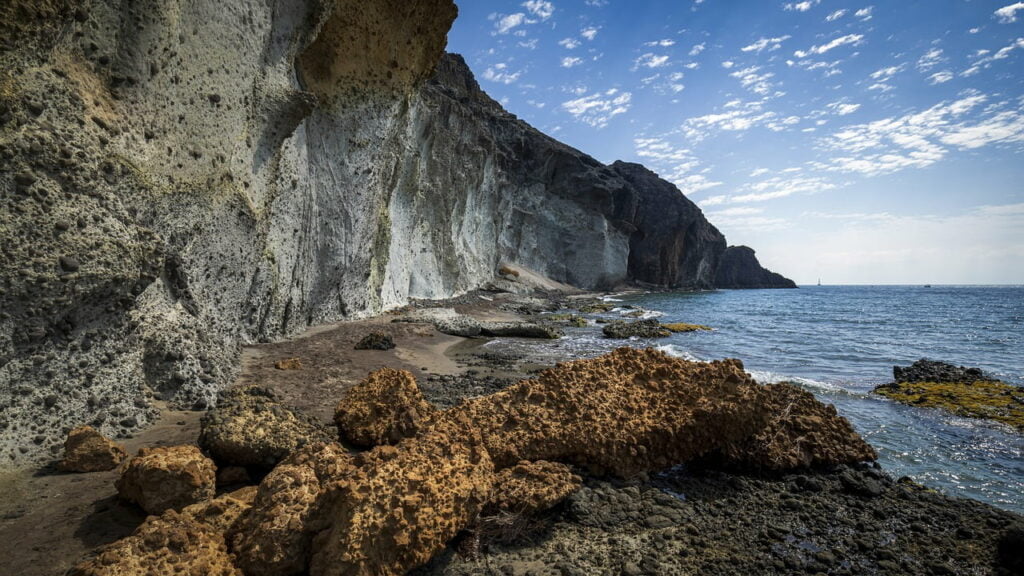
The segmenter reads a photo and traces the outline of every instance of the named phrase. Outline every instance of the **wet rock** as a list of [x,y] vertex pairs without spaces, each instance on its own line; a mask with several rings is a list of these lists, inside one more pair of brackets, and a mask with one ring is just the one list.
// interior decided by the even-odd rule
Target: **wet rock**
[[481,324],[481,335],[491,337],[512,337],[546,339],[556,339],[564,336],[563,332],[555,327],[549,326],[544,326],[526,322],[485,322]]
[[64,445],[65,453],[64,457],[58,465],[61,470],[72,472],[94,472],[111,470],[115,468],[123,461],[127,454],[123,446],[111,441],[90,426],[80,426],[70,431]]
[[130,460],[116,484],[119,496],[123,499],[137,504],[149,514],[160,514],[169,509],[177,510],[213,497],[215,493],[215,467],[212,461],[204,456],[196,446],[184,445],[169,447],[143,448]]
[[147,574],[178,574],[220,576],[244,576],[242,572],[233,565],[233,560],[221,531],[207,524],[193,520],[172,510],[160,516],[151,516],[130,536],[98,549],[94,558],[82,562],[69,571],[69,576],[129,576]]
[[581,480],[567,465],[542,461],[532,462],[524,461],[496,473],[492,496],[486,507],[486,512],[493,513],[501,511],[525,515],[532,515],[551,508],[567,498],[581,486]]
[[674,333],[684,333],[698,331],[711,331],[712,328],[702,325],[682,323],[671,323],[667,324],[662,324],[661,327]]
[[633,322],[619,321],[612,321],[605,325],[602,330],[605,337],[621,339],[626,339],[634,337],[639,338],[660,338],[670,336],[671,332],[663,327],[656,319],[647,319]]
[[201,421],[199,444],[220,466],[253,466],[269,469],[294,450],[311,442],[326,442],[331,440],[331,434],[313,418],[294,411],[280,404],[271,391],[260,387],[250,386],[229,390],[221,393],[217,406],[205,414]]
[[379,332],[373,332],[362,338],[355,346],[355,350],[390,350],[396,347],[393,338],[387,334]]
[[1020,574],[1024,573],[1024,524],[1008,529],[1000,539],[997,545],[997,552],[998,566],[1008,574]]
[[894,382],[972,382],[985,379],[983,371],[977,368],[969,368],[921,358],[908,367],[893,366]]

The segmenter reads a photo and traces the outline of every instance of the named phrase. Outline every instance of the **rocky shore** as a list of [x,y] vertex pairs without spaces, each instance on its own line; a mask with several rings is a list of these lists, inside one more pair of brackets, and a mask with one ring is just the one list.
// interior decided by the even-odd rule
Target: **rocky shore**
[[[314,488],[336,473],[356,484],[390,478],[369,493],[413,497],[439,473],[436,494],[465,494],[442,508],[413,518],[415,553],[399,538],[387,556],[406,560],[379,573],[398,574],[423,562],[414,574],[887,574],[1016,574],[1024,519],[974,501],[949,498],[866,463],[872,453],[856,447],[848,461],[839,452],[819,451],[823,446],[854,447],[852,430],[826,441],[819,418],[834,419],[809,394],[785,387],[752,385],[737,371],[733,385],[762,396],[756,403],[766,416],[797,409],[809,414],[772,431],[772,419],[730,412],[748,426],[767,426],[761,434],[730,425],[709,436],[693,436],[682,428],[670,434],[655,395],[636,403],[639,429],[611,427],[606,446],[562,444],[558,426],[574,439],[569,416],[557,394],[570,394],[578,377],[591,373],[588,360],[571,379],[574,362],[545,376],[530,356],[494,355],[480,345],[489,339],[446,335],[431,321],[410,322],[408,317],[461,317],[473,322],[544,325],[553,310],[577,309],[552,322],[565,322],[602,302],[588,297],[545,297],[472,294],[453,301],[423,303],[396,314],[326,327],[297,339],[248,349],[242,376],[216,409],[203,416],[165,414],[174,424],[127,441],[129,453],[162,445],[199,445],[204,453],[186,451],[174,458],[217,466],[216,479],[204,472],[185,475],[217,492],[178,491],[197,504],[148,518],[123,488],[118,497],[119,470],[75,475],[48,470],[4,481],[5,493],[22,497],[2,499],[0,538],[12,543],[9,565],[20,574],[57,575],[77,563],[77,574],[143,573],[155,561],[190,569],[223,569],[225,574],[301,573],[312,552],[330,548],[289,519],[299,502],[318,502]],[[364,550],[364,563],[396,524],[372,521],[333,544],[338,552],[313,562],[312,573],[369,573],[365,563],[344,568],[352,550]],[[594,372],[605,383],[618,370],[663,372],[662,354],[623,351],[623,357]],[[481,444],[429,440],[447,422],[469,422]],[[421,464],[401,464],[419,480],[387,466],[404,460],[408,443],[445,448]],[[351,455],[343,448],[324,461],[323,443],[337,437],[336,425],[350,444],[397,444]],[[152,557],[145,544],[179,538],[188,554]],[[356,510],[337,509],[322,520],[309,519],[321,534],[342,517],[363,518]],[[369,333],[392,338],[394,349],[355,349]],[[635,449],[650,443],[637,433],[651,426],[651,437],[669,440],[649,457]],[[546,414],[543,436],[515,436],[537,414]],[[628,414],[627,403],[587,396],[601,415],[611,406]],[[481,494],[500,484],[496,493],[519,496],[493,505]],[[687,396],[671,395],[679,405],[668,411],[679,415]],[[436,463],[451,461],[461,467],[436,470]],[[513,446],[544,447],[542,452],[521,452]],[[285,524],[261,523],[268,512]],[[169,456],[158,456],[159,469],[168,469]],[[689,371],[688,362],[673,360],[670,365]],[[278,368],[283,360],[296,360],[291,369]],[[514,398],[533,399],[517,409]],[[92,558],[90,548],[110,545]],[[537,388],[548,377],[555,388]],[[739,365],[721,365],[724,375]],[[372,549],[358,542],[373,537]],[[724,399],[723,389],[707,398]]]

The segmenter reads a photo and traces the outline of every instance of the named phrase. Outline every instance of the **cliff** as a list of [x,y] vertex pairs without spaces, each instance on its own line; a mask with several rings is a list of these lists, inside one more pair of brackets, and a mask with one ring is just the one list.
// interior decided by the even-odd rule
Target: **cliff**
[[202,410],[236,374],[240,344],[272,340],[327,322],[378,313],[417,298],[443,298],[490,283],[501,264],[516,264],[583,289],[611,288],[632,280],[665,287],[711,288],[725,239],[679,191],[637,164],[607,166],[542,134],[509,114],[482,92],[460,57],[443,54],[447,32],[457,13],[452,0],[329,0],[137,1],[7,0],[0,11],[0,463],[19,462],[58,453],[65,429],[87,423],[112,436],[128,434],[153,421],[158,401]]
[[797,288],[795,282],[779,274],[763,268],[756,257],[754,250],[746,246],[730,246],[723,253],[715,278],[715,287],[722,289],[758,289]]

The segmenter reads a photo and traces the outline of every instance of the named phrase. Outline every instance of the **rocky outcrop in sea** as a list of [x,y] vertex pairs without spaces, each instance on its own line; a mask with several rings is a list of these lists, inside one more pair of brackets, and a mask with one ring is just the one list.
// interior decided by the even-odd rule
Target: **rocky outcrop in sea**
[[756,257],[754,249],[744,246],[730,246],[724,252],[716,272],[714,284],[716,288],[727,289],[756,289],[797,288],[795,282],[779,274],[763,268]]

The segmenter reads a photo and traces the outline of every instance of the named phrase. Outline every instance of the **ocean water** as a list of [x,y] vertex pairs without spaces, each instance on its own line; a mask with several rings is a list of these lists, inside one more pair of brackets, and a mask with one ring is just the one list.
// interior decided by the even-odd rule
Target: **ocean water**
[[[947,494],[972,498],[1024,514],[1024,437],[1000,425],[957,417],[941,411],[906,406],[869,394],[873,386],[892,381],[892,365],[908,365],[921,357],[981,368],[994,377],[1019,385],[1024,383],[1024,287],[923,286],[808,286],[795,290],[764,290],[626,295],[612,299],[648,310],[665,322],[684,322],[710,325],[715,331],[677,334],[665,339],[629,342],[633,346],[652,346],[691,360],[710,360],[729,357],[739,358],[754,377],[763,382],[792,381],[817,395],[823,402],[832,403],[879,452],[881,465],[894,477],[907,476]],[[599,325],[569,330],[568,337],[550,345],[497,340],[490,345],[499,348],[529,346],[533,355],[550,356],[550,361],[597,355],[623,343],[602,338]],[[617,311],[602,316],[611,318],[622,314]]]

